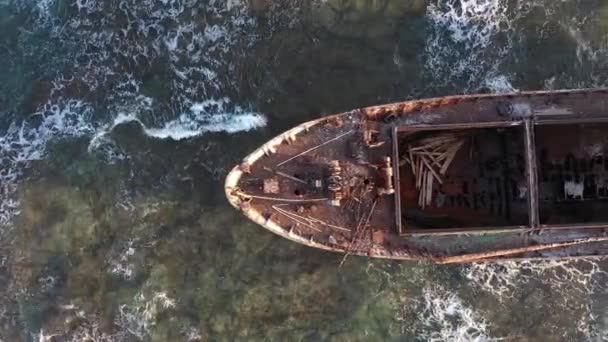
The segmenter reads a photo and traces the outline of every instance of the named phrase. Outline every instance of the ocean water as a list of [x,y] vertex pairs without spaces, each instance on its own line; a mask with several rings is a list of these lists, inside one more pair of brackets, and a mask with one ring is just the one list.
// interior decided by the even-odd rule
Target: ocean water
[[601,0],[414,0],[410,1],[300,0],[0,0],[0,341],[604,341],[608,340],[608,262],[599,260],[479,264],[442,266],[351,257],[340,269],[341,255],[310,249],[279,238],[249,222],[226,203],[222,180],[229,169],[257,146],[293,125],[324,115],[369,105],[406,99],[464,93],[608,86],[608,3]]

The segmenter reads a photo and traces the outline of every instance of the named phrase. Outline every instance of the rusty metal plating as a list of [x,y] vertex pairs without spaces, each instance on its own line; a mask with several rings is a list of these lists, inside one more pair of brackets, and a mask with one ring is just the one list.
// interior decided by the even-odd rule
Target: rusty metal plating
[[307,246],[349,254],[383,258],[427,260],[442,263],[541,258],[602,257],[608,255],[605,231],[608,227],[608,137],[608,98],[608,89],[581,89],[546,92],[531,92],[453,96],[396,103],[359,109],[306,122],[274,138],[254,151],[230,172],[225,183],[226,194],[231,204],[255,222],[276,234]]

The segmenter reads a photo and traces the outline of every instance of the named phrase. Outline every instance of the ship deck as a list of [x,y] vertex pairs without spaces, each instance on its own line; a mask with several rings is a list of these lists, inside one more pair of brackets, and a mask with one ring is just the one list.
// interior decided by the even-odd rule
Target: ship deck
[[581,256],[602,256],[608,254],[605,232],[608,220],[608,100],[606,91],[574,92],[442,98],[365,108],[308,122],[282,134],[256,150],[231,172],[226,181],[226,191],[231,203],[254,221],[277,234],[308,246],[351,254],[400,259],[428,259],[439,262],[460,262],[509,258],[543,258]]

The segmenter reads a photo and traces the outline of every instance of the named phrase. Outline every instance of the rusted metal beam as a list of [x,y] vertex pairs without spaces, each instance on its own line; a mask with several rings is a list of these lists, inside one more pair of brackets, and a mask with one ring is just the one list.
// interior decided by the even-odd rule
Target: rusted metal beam
[[604,229],[608,231],[608,224],[604,223],[584,223],[580,224],[565,224],[547,225],[543,224],[538,227],[544,230],[561,230],[576,229],[574,230],[583,229]]
[[420,236],[460,235],[464,234],[471,235],[494,234],[516,232],[521,232],[529,230],[529,226],[505,226],[501,227],[462,227],[439,229],[409,229],[400,235],[405,236]]
[[292,176],[283,172],[279,171],[273,169],[268,167],[264,167],[264,170],[271,172],[286,178],[303,184],[307,184],[307,182],[298,178]]
[[426,131],[439,130],[454,130],[458,129],[481,128],[495,128],[520,126],[524,123],[521,121],[498,121],[496,122],[481,122],[477,123],[455,124],[443,124],[423,125],[419,125],[401,126],[397,127],[398,132]]
[[550,125],[573,124],[584,124],[593,123],[591,124],[600,123],[608,123],[608,118],[594,117],[596,118],[579,118],[571,119],[573,118],[567,119],[549,119],[535,120],[534,125],[540,125],[538,126],[546,125]]
[[317,145],[302,152],[276,165],[278,167],[283,165],[301,156],[319,148],[328,144],[332,142],[340,139],[345,136],[355,132],[355,130],[350,130],[335,137],[329,140]]
[[466,263],[478,261],[478,260],[495,258],[508,255],[520,254],[529,252],[546,250],[559,248],[563,248],[577,245],[602,242],[608,242],[608,237],[597,237],[595,238],[591,238],[572,241],[554,243],[530,246],[506,249],[498,250],[487,252],[466,254],[464,255],[453,256],[434,258],[434,261],[441,264],[454,263]]
[[[510,233],[515,233],[529,231],[529,226],[505,226],[503,227],[463,227],[439,229],[410,229],[406,232],[402,232],[401,235],[404,236],[453,235],[460,235],[464,234],[471,235],[489,234]],[[576,230],[583,229],[587,230],[594,229],[607,229],[608,227],[606,223],[598,223],[594,224],[572,224],[550,225],[541,224],[537,227],[543,231],[560,230]]]

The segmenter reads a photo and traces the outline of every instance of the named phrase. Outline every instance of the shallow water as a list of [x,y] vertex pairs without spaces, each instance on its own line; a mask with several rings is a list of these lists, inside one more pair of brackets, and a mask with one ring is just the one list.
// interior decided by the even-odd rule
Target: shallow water
[[607,86],[608,77],[608,5],[603,1],[504,0],[376,1],[226,0],[111,0],[0,0],[0,279],[0,340],[5,341],[170,341],[249,340],[413,341],[595,341],[608,340],[608,263],[598,261],[487,264],[448,266],[351,258],[339,269],[341,256],[300,246],[275,236],[248,222],[225,202],[222,183],[227,170],[258,145],[291,126],[320,116],[368,105],[413,98],[463,93]]

